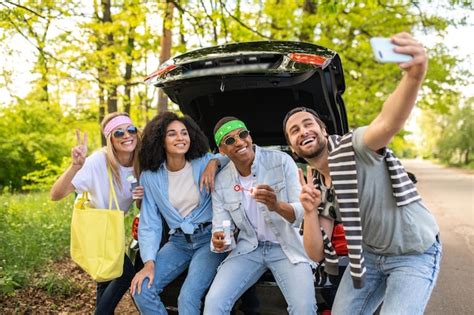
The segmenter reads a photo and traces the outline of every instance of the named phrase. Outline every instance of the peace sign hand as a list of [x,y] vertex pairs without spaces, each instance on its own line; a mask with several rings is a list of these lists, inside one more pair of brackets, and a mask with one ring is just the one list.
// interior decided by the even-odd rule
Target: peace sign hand
[[321,202],[321,192],[314,187],[312,169],[308,164],[307,169],[307,180],[305,180],[302,169],[298,169],[301,188],[302,188],[300,195],[300,201],[303,207],[306,212],[316,211],[318,207]]
[[83,139],[81,139],[81,134],[78,128],[76,131],[77,142],[77,146],[73,147],[71,151],[72,161],[72,166],[78,168],[78,169],[82,168],[83,165],[85,161],[87,154],[87,143],[88,137],[87,132],[84,132]]

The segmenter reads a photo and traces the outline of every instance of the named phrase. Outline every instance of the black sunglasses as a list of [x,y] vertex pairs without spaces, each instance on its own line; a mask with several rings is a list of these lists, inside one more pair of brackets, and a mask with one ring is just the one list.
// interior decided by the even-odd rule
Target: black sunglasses
[[120,128],[114,131],[113,136],[115,138],[121,138],[125,136],[125,133],[126,131],[129,135],[133,135],[137,134],[138,130],[136,126],[131,125],[124,129]]
[[236,141],[236,136],[243,140],[247,138],[249,135],[249,131],[247,130],[243,130],[236,135],[227,137],[224,141],[223,140],[224,144],[229,145],[229,146],[234,144]]

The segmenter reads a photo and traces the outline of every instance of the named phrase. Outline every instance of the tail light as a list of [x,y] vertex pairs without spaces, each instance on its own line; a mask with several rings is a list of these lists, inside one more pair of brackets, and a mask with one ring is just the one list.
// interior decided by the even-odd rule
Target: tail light
[[171,71],[177,67],[175,64],[170,64],[164,63],[163,65],[159,67],[159,69],[147,76],[144,80],[147,84],[148,83],[153,80],[153,79],[161,76]]
[[290,53],[288,56],[290,59],[296,62],[300,63],[316,65],[316,66],[323,67],[329,59],[323,56],[311,54],[297,53]]
[[346,257],[348,254],[347,241],[346,241],[344,229],[342,224],[336,224],[334,227],[331,242],[337,254],[337,255],[341,256],[345,255]]
[[131,236],[134,238],[132,239],[138,240],[138,232],[139,218],[140,217],[136,216],[133,221],[132,223],[132,227]]

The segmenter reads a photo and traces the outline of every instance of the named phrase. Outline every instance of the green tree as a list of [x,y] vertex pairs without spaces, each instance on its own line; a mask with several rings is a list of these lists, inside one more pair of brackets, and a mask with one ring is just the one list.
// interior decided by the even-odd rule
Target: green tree
[[444,129],[437,142],[438,148],[438,153],[441,160],[446,163],[453,164],[460,164],[469,165],[472,161],[472,156],[474,149],[474,98],[472,97],[461,107],[454,107],[452,113],[444,117],[445,123]]
[[69,151],[64,142],[64,127],[57,122],[62,120],[62,113],[59,106],[52,106],[46,111],[44,107],[44,103],[37,101],[31,101],[27,102],[22,102],[4,109],[0,110],[0,133],[9,137],[2,137],[0,144],[0,189],[7,187],[16,190],[20,188],[24,183],[22,177],[29,173],[42,167],[36,164],[35,156],[41,156],[55,164],[61,164],[62,159]]

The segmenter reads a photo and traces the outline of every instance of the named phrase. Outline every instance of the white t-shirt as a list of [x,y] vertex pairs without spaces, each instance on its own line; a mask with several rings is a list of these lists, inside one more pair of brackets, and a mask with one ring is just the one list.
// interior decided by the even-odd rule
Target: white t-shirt
[[243,198],[242,200],[244,209],[248,219],[255,230],[259,241],[270,241],[274,243],[278,243],[277,239],[270,227],[265,224],[265,220],[262,213],[258,211],[257,205],[257,201],[253,198],[250,192],[250,188],[255,188],[255,183],[252,175],[245,177],[239,176],[240,182],[244,189],[243,192]]
[[192,165],[187,160],[185,166],[185,167],[178,171],[173,172],[168,170],[168,189],[169,201],[180,214],[184,218],[191,213],[191,211],[198,206],[200,197],[199,189],[194,181]]
[[[110,187],[107,169],[105,152],[100,150],[95,152],[87,158],[83,166],[73,178],[72,183],[77,193],[88,192],[89,198],[93,207],[106,209],[109,208],[109,191]],[[126,167],[120,166],[119,170],[122,188],[120,190],[115,184],[114,186],[116,194],[121,210],[128,211],[129,208],[133,201],[130,186],[126,179],[130,174],[133,174],[133,167]],[[112,202],[112,208],[117,209],[115,202]]]

